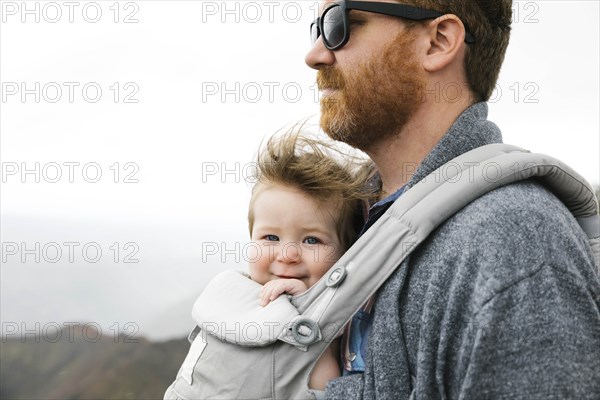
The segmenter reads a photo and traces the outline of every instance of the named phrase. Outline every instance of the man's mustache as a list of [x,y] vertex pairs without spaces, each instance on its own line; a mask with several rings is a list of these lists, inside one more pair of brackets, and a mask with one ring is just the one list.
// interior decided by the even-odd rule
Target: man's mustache
[[321,69],[317,72],[317,81],[318,89],[322,91],[323,90],[328,89],[337,90],[345,88],[345,81],[344,77],[340,71],[330,67],[325,68]]

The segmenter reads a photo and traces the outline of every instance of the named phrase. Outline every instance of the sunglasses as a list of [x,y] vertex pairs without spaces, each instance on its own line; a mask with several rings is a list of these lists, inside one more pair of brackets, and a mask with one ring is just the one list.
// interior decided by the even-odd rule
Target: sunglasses
[[[330,7],[326,8],[320,17],[313,21],[310,28],[312,45],[322,36],[325,47],[330,50],[337,50],[341,48],[349,41],[350,33],[349,10],[363,11],[404,18],[409,20],[418,21],[437,18],[446,14],[437,11],[425,9],[413,6],[396,3],[358,1],[344,0],[344,1],[333,3]],[[474,38],[468,31],[465,36],[465,42],[471,44],[475,42]]]

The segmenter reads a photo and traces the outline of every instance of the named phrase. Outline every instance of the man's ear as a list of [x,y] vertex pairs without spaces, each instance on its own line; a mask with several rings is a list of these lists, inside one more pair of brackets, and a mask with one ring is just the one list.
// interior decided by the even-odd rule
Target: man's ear
[[446,14],[432,21],[427,25],[427,29],[429,36],[429,47],[425,56],[423,65],[426,70],[430,72],[435,72],[444,68],[455,60],[463,53],[463,49],[465,45],[465,29],[461,20],[456,16],[452,14]]

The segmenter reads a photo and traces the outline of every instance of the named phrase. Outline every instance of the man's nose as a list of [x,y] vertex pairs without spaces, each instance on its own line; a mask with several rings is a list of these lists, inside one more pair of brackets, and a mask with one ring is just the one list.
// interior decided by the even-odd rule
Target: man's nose
[[305,63],[310,67],[314,69],[318,70],[324,67],[333,65],[335,61],[335,56],[334,52],[326,48],[323,42],[322,37],[319,37],[305,57]]

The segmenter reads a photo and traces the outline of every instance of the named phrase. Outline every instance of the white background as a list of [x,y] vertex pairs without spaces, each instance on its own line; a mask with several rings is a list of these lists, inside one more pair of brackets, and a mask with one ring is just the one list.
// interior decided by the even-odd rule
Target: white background
[[[193,301],[208,278],[224,268],[245,267],[243,251],[248,239],[246,215],[251,185],[245,178],[259,142],[284,126],[319,113],[314,72],[302,62],[309,47],[308,27],[319,5],[313,1],[254,2],[250,1],[144,1],[73,2],[72,22],[65,2],[26,1],[26,8],[39,11],[23,15],[23,2],[2,1],[2,23],[0,27],[0,80],[3,86],[0,107],[0,155],[2,163],[1,232],[3,245],[0,294],[3,331],[7,327],[43,331],[45,326],[71,321],[98,323],[106,335],[127,325],[126,333],[162,338],[184,335],[192,323],[189,314]],[[597,1],[515,1],[513,33],[497,90],[490,104],[490,119],[501,127],[505,141],[564,160],[595,185],[599,182],[599,5]],[[34,171],[37,163],[40,173],[21,174],[23,167]],[[72,100],[66,82],[74,82]],[[97,183],[90,183],[99,170],[102,174]],[[74,163],[72,178],[67,163]],[[22,98],[22,89],[33,91]],[[37,81],[39,102],[34,98]],[[63,176],[57,180],[57,164]]]

